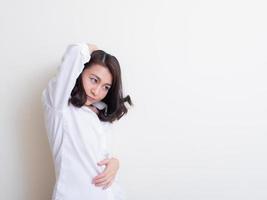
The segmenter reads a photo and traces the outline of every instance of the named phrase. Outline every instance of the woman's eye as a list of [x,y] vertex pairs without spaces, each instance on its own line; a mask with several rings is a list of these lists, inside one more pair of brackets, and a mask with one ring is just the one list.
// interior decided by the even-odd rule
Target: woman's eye
[[107,92],[110,88],[109,86],[108,86],[106,86],[104,87]]
[[90,79],[92,83],[96,83],[97,81],[98,80],[94,78],[90,78]]

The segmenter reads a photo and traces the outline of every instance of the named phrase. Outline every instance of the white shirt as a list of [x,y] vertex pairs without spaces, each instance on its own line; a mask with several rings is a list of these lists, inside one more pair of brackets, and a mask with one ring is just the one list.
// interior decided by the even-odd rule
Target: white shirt
[[107,145],[109,127],[112,123],[100,121],[97,115],[89,107],[85,106],[78,108],[72,105],[68,105],[68,100],[77,78],[84,68],[84,63],[88,62],[90,58],[90,53],[87,44],[74,44],[68,46],[63,57],[61,64],[58,68],[57,76],[49,81],[48,85],[42,93],[42,100],[44,115],[45,125],[51,150],[52,152],[56,175],[56,182],[53,193],[52,200],[119,200],[124,199],[123,191],[120,189],[116,179],[111,186],[105,190],[92,184],[92,179],[103,171],[106,166],[98,166],[97,163],[102,160],[111,156],[111,152]]

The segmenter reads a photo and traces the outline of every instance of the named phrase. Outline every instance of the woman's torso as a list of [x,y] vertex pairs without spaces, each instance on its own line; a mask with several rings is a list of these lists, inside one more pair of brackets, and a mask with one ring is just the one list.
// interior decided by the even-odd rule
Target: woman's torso
[[[105,190],[100,187],[96,187],[91,183],[92,179],[104,170],[104,166],[98,166],[97,163],[106,158],[110,157],[110,152],[107,146],[107,127],[109,126],[108,122],[101,122],[93,111],[89,108],[85,106],[78,108],[70,104],[67,109],[59,111],[44,104],[45,116],[45,120],[49,142],[52,151],[56,175],[56,182],[53,194],[53,200],[72,200],[77,199],[81,200],[86,199],[106,199],[110,200],[114,199],[114,193],[111,187]],[[115,188],[116,183],[114,183]]]

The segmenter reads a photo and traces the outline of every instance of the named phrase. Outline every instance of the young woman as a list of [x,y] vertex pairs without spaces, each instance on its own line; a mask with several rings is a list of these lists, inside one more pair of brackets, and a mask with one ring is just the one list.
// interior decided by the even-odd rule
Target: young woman
[[44,90],[42,94],[42,101],[43,105],[46,129],[55,167],[56,179],[52,200],[116,200],[123,199],[123,193],[116,181],[116,175],[119,168],[119,160],[112,155],[107,143],[107,136],[111,123],[121,118],[127,111],[125,101],[132,105],[130,96],[123,98],[120,66],[118,60],[113,56],[101,50],[94,45],[80,43],[67,46],[66,50],[56,76],[49,81],[48,85]]

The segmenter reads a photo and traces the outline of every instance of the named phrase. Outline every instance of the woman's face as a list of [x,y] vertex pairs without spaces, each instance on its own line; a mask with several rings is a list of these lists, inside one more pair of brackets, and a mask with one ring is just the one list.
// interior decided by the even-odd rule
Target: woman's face
[[87,95],[87,100],[85,104],[86,105],[91,105],[91,104],[102,100],[107,94],[109,89],[110,89],[112,82],[112,75],[109,70],[108,68],[101,66],[103,65],[94,64],[90,66],[91,67],[85,69],[82,74],[82,81],[85,91]]

